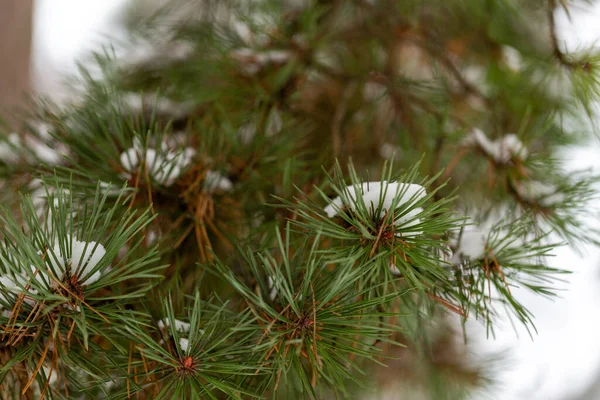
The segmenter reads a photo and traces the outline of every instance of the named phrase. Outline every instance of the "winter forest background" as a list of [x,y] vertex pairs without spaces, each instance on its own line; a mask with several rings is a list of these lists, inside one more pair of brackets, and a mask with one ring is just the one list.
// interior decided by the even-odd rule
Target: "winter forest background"
[[[581,255],[566,247],[558,249],[552,264],[574,271],[567,279],[569,283],[560,286],[565,289],[561,298],[553,302],[524,292],[519,296],[534,315],[538,333],[532,341],[524,330],[516,337],[513,327],[508,323],[498,325],[496,340],[486,339],[485,330],[478,322],[472,322],[469,349],[474,361],[495,357],[499,359],[495,367],[496,384],[492,396],[486,391],[473,395],[474,399],[497,398],[503,400],[592,400],[600,398],[600,284],[600,249],[584,248]],[[34,74],[34,86],[37,91],[58,100],[69,96],[62,82],[65,76],[75,73],[75,60],[85,60],[88,50],[97,50],[99,46],[120,39],[120,16],[128,0],[37,0],[35,5],[32,61]],[[560,29],[560,40],[564,42],[567,49],[576,49],[584,44],[595,43],[600,39],[600,4],[590,6],[582,5],[572,9],[571,20],[565,14],[557,13],[557,23]],[[600,173],[600,147],[597,140],[586,145],[562,155],[570,168],[575,170],[588,167]],[[594,226],[600,226],[600,218],[588,222]]]

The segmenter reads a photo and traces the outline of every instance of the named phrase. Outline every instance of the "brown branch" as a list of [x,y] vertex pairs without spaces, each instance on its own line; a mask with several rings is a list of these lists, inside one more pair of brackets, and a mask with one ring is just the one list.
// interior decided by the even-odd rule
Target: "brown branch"
[[332,121],[331,133],[332,135],[332,143],[335,157],[340,157],[342,148],[343,137],[342,128],[344,116],[346,115],[350,98],[355,89],[355,84],[349,83],[346,87],[343,92],[341,101],[337,105]]
[[381,238],[385,228],[388,226],[385,222],[385,220],[389,214],[389,210],[382,219],[382,224],[379,230],[378,234],[370,252],[369,257],[371,259],[374,255]]

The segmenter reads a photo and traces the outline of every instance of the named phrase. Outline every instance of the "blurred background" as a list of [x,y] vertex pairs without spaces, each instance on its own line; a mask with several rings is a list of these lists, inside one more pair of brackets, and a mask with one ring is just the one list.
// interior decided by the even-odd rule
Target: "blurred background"
[[[495,382],[489,387],[473,394],[472,399],[585,400],[600,399],[600,250],[583,247],[579,253],[565,247],[557,250],[554,264],[574,272],[560,287],[563,291],[562,298],[554,302],[523,292],[519,296],[536,317],[537,334],[532,339],[527,332],[511,325],[507,319],[499,324],[496,338],[487,338],[484,327],[475,322],[468,324],[470,354],[474,363],[485,363],[494,360]],[[127,13],[148,10],[158,4],[160,0],[36,0],[0,0],[0,107],[4,108],[19,105],[21,94],[33,91],[59,102],[66,100],[71,94],[68,83],[77,72],[77,62],[84,62],[89,51],[111,43],[116,43],[125,36],[123,26]],[[571,14],[557,13],[556,18],[561,33],[560,40],[567,49],[576,49],[586,44],[597,43],[600,36],[600,3],[572,7]],[[561,155],[568,161],[568,168],[576,169],[589,168],[600,173],[600,147],[596,141]],[[600,215],[598,219],[589,223],[596,226],[600,225]],[[392,390],[388,399],[395,398]]]

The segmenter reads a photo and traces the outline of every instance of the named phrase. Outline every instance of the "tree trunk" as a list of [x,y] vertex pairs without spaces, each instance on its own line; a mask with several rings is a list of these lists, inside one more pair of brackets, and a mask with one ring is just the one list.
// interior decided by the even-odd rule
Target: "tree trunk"
[[11,117],[14,113],[14,108],[23,104],[24,95],[31,90],[30,71],[30,59],[32,35],[33,0],[0,0],[0,114],[11,123]]

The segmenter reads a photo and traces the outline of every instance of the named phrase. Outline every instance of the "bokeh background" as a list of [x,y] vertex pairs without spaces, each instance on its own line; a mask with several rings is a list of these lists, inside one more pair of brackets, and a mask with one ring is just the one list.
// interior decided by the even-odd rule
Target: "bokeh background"
[[[563,291],[562,298],[553,302],[524,292],[517,294],[536,317],[537,334],[533,338],[525,331],[511,325],[508,320],[500,322],[496,338],[487,338],[484,328],[476,322],[467,325],[469,340],[468,344],[473,363],[491,364],[497,381],[490,387],[484,388],[473,394],[473,399],[530,400],[600,400],[600,249],[584,248],[577,252],[565,247],[557,250],[553,264],[574,272],[560,287]],[[33,7],[33,32],[31,62],[31,80],[33,88],[39,93],[60,102],[70,98],[69,83],[77,73],[77,62],[85,62],[89,50],[116,43],[125,35],[121,27],[126,8],[131,6],[130,0],[36,0]],[[561,34],[560,38],[567,49],[576,49],[590,42],[600,46],[600,4],[579,5],[571,10],[570,16],[560,13],[556,15]],[[568,161],[567,168],[574,169],[588,168],[600,173],[600,139],[568,151],[561,155]],[[596,220],[588,221],[592,225],[600,225],[600,215]],[[600,127],[594,127],[600,136]],[[145,3],[137,0],[138,6]]]

